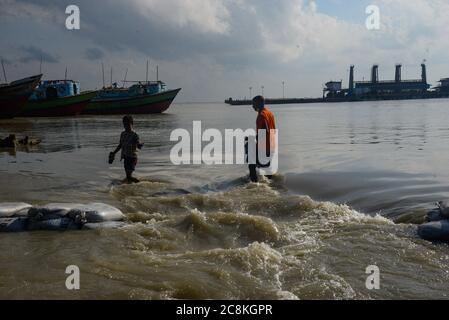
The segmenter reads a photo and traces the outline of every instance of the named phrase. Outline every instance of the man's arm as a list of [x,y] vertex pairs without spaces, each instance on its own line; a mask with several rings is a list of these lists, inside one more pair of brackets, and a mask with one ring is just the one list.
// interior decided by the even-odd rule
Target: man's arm
[[268,135],[268,133],[269,131],[265,123],[265,121],[257,130],[256,135],[256,139],[258,142],[259,138],[258,140],[259,136],[259,130],[265,130]]
[[114,151],[109,154],[109,161],[108,159],[109,164],[113,164],[116,153],[122,148],[122,144],[120,143]]

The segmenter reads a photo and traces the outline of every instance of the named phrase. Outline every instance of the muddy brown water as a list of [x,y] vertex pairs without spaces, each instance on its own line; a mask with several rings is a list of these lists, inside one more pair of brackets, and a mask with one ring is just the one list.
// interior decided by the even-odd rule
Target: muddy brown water
[[[0,235],[0,298],[93,299],[394,299],[448,298],[449,246],[420,240],[416,233],[416,226],[436,201],[449,198],[449,100],[377,102],[345,104],[289,105],[272,107],[280,130],[280,172],[273,180],[249,185],[246,180],[247,169],[242,166],[173,165],[170,161],[170,133],[177,128],[192,129],[192,121],[201,120],[204,128],[230,129],[254,127],[255,113],[247,107],[232,107],[221,104],[176,104],[164,115],[136,116],[136,129],[144,143],[136,173],[142,180],[141,184],[125,185],[120,183],[124,173],[120,161],[108,166],[108,153],[115,147],[122,129],[120,117],[90,117],[47,119],[17,119],[0,121],[0,135],[36,136],[43,140],[40,146],[24,149],[0,151],[0,202],[23,201],[37,205],[53,202],[103,202],[119,207],[126,215],[128,224],[124,229],[78,232],[35,232]],[[65,267],[76,264],[81,270],[81,290],[72,292],[65,288]],[[370,291],[365,287],[366,267],[377,264],[381,272],[381,290]]]

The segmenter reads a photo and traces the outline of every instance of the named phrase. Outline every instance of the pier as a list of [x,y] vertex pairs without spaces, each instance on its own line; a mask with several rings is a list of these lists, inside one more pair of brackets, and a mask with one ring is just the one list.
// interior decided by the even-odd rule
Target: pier
[[[349,79],[348,88],[343,88],[342,81],[330,81],[326,82],[322,98],[298,98],[266,99],[267,104],[275,105],[284,104],[326,103],[350,102],[365,101],[390,100],[434,99],[441,98],[449,98],[449,78],[445,78],[438,81],[441,84],[431,89],[431,85],[427,82],[427,69],[425,63],[421,63],[421,79],[402,80],[402,65],[398,63],[395,67],[395,80],[380,80],[379,75],[379,65],[373,65],[371,72],[371,77],[370,81],[355,81],[354,73],[355,69],[354,65],[350,65]],[[236,99],[230,98],[225,100],[225,103],[232,105],[251,105],[253,101],[245,99]]]

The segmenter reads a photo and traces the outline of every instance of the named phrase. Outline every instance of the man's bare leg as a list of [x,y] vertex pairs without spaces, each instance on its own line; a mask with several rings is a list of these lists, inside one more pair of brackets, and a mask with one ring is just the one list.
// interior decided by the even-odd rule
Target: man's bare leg
[[251,182],[258,182],[258,177],[256,168],[257,166],[253,164],[250,164],[249,166],[250,178]]

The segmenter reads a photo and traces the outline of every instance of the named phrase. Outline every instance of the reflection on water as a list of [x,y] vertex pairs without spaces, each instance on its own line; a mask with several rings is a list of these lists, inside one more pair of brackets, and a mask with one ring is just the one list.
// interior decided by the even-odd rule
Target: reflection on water
[[[119,136],[123,129],[121,125],[121,117],[115,117],[93,118],[86,117],[72,118],[63,118],[17,119],[0,121],[0,135],[12,133],[39,137],[43,142],[39,151],[45,153],[69,152],[74,149],[78,149],[92,147],[108,147],[116,143],[114,137]],[[169,114],[163,114],[161,115],[155,115],[150,118],[147,116],[135,119],[135,124],[141,134],[148,136],[154,136],[156,140],[163,141],[159,137],[176,128],[176,117]],[[149,140],[150,145],[153,146],[153,142]],[[163,146],[160,142],[158,146]]]
[[[39,137],[43,142],[30,150],[0,151],[1,201],[24,201],[36,204],[52,202],[105,202],[119,207],[126,213],[129,224],[125,229],[59,234],[41,232],[15,235],[0,234],[1,246],[15,250],[0,250],[0,298],[42,297],[53,298],[138,298],[142,299],[187,298],[295,299],[406,298],[447,298],[449,248],[418,239],[415,224],[422,222],[425,212],[438,200],[449,198],[449,149],[449,100],[418,101],[370,102],[346,104],[289,105],[273,107],[280,133],[280,174],[272,180],[253,185],[246,182],[247,169],[242,166],[173,166],[169,160],[171,131],[178,128],[192,129],[192,121],[201,120],[203,128],[232,129],[254,127],[256,114],[249,107],[231,107],[220,104],[176,105],[166,114],[135,117],[135,127],[145,145],[140,155],[136,173],[143,181],[136,185],[122,185],[123,169],[119,161],[110,166],[107,162],[108,153],[116,146],[122,129],[121,117],[85,117],[61,119],[17,119],[0,121],[0,137],[11,133]],[[70,264],[81,265],[85,289],[69,297],[62,285],[65,267]],[[382,271],[382,291],[370,292],[364,288],[365,267],[376,263]],[[18,276],[26,280],[26,286],[17,285]],[[36,263],[44,267],[36,273]]]
[[[386,215],[402,213],[418,207],[425,209],[433,202],[449,195],[444,192],[449,176],[446,169],[449,152],[446,147],[449,137],[447,100],[419,101],[370,102],[347,104],[290,105],[273,107],[280,131],[281,172],[296,182],[288,184],[301,186],[292,190],[312,195],[318,199],[350,204],[365,212],[371,213],[381,210]],[[122,129],[120,116],[96,117],[27,119],[23,118],[0,121],[0,135],[4,136],[10,133],[39,137],[43,142],[38,146],[0,150],[0,171],[9,176],[18,173],[28,173],[27,180],[34,180],[33,174],[52,175],[71,186],[74,182],[83,185],[87,180],[97,185],[105,184],[121,176],[121,164],[117,162],[110,168],[105,163],[106,154],[115,147]],[[191,131],[192,121],[201,120],[203,129],[249,128],[253,126],[255,115],[248,107],[235,107],[206,105],[177,105],[167,114],[135,117],[135,126],[146,146],[140,156],[138,169],[144,176],[165,175],[184,186],[194,187],[208,181],[219,181],[246,175],[246,169],[240,166],[222,167],[194,166],[183,168],[172,166],[169,160],[169,151],[173,143],[169,141],[171,131],[177,128],[184,128]],[[388,201],[386,195],[378,192],[379,184],[375,177],[390,177],[389,185],[380,184],[388,191]],[[429,183],[424,186],[414,178],[419,174]],[[361,181],[353,187],[349,181]],[[325,191],[332,185],[332,192]],[[396,190],[390,187],[397,183]],[[26,191],[28,183],[22,186]]]

